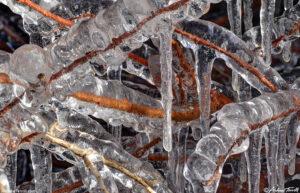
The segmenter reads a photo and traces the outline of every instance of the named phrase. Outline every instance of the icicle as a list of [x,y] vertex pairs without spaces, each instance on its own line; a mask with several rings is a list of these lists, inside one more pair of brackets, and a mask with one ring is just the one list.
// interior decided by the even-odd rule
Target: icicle
[[8,193],[11,192],[10,189],[9,182],[4,170],[2,169],[0,169],[0,191],[4,193]]
[[[242,33],[242,22],[241,18],[242,16],[241,11],[242,9],[241,4],[241,0],[231,0],[227,2],[227,8],[228,16],[231,28],[231,32],[232,31],[239,37],[241,37]],[[233,89],[237,92],[235,97],[237,102],[238,101],[242,101],[249,100],[251,97],[250,92],[250,88],[245,81],[239,76],[237,72],[233,71],[232,74],[232,85]]]
[[178,139],[177,156],[177,160],[175,184],[178,192],[184,192],[185,182],[185,180],[183,174],[183,170],[186,158],[185,159],[186,153],[186,141],[188,136],[189,130],[189,128],[182,128],[178,133]]
[[287,10],[293,7],[293,0],[284,0],[284,9]]
[[168,181],[172,183],[169,184],[173,185],[172,189],[174,190],[172,191],[176,191],[176,185],[175,181],[176,177],[176,167],[178,163],[178,157],[180,156],[177,151],[177,150],[179,147],[178,141],[176,140],[177,139],[173,140],[172,150],[169,152],[168,153],[168,166],[169,172]]
[[276,120],[268,125],[268,129],[265,129],[264,137],[265,137],[266,156],[267,158],[268,178],[269,189],[276,188],[277,182],[276,170],[277,164],[278,141],[278,133],[279,135],[278,127],[278,123]]
[[282,52],[282,56],[283,60],[287,63],[290,61],[292,53],[291,52],[291,42],[287,41],[289,42],[286,42],[283,48]]
[[259,191],[260,174],[261,166],[260,159],[260,155],[262,143],[262,131],[264,127],[263,128],[256,131],[252,133],[249,137],[249,146],[248,150],[245,154],[246,159],[247,163],[248,176],[249,192],[250,193],[258,193]]
[[193,135],[194,139],[199,140],[202,134],[203,134],[204,137],[209,131],[210,122],[209,118],[210,114],[210,101],[211,79],[211,74],[215,56],[214,51],[202,45],[199,49],[195,50],[194,49],[195,61],[195,67],[197,87],[199,101],[200,115],[200,127],[197,127],[193,128]]
[[294,175],[295,171],[296,152],[297,143],[299,138],[300,130],[300,122],[295,120],[297,119],[296,118],[292,120],[290,126],[289,124],[287,140],[288,140],[288,171],[289,175]]
[[233,160],[231,166],[232,167],[233,179],[232,192],[234,193],[238,193],[242,191],[242,182],[240,180],[239,176],[240,162],[241,164],[240,160]]
[[113,135],[117,142],[121,143],[122,129],[122,125],[118,125],[120,126],[111,126],[111,134]]
[[268,66],[271,65],[271,60],[272,36],[272,28],[274,15],[275,9],[275,0],[265,0],[261,2],[260,19],[260,23],[262,38],[261,45],[264,56],[264,60],[266,65]]
[[160,52],[161,74],[161,90],[162,100],[161,100],[164,111],[163,137],[163,145],[166,151],[171,151],[172,147],[172,122],[171,118],[172,102],[173,97],[172,92],[172,36],[173,28],[169,19],[167,18],[166,17],[167,21],[163,21],[159,26],[160,48]]
[[241,26],[241,0],[231,0],[227,2],[227,8],[228,16],[231,28],[231,32],[232,30],[236,35],[240,37],[242,35]]
[[284,172],[285,161],[286,153],[286,134],[288,125],[290,121],[291,117],[287,117],[281,124],[280,126],[279,135],[279,143],[277,161],[277,173],[278,187],[280,190],[284,189],[284,183],[285,179]]
[[252,28],[253,24],[252,19],[253,19],[253,15],[252,8],[253,0],[245,0],[243,1],[244,17],[244,23],[245,31],[247,31]]
[[16,180],[17,174],[17,152],[10,155],[7,155],[7,163],[5,169],[5,173],[9,181],[11,190],[16,190],[16,182],[17,178]]
[[35,188],[36,192],[41,192],[45,193],[48,192],[52,193],[52,157],[50,152],[43,148],[35,145],[30,149],[31,158],[34,174]]
[[242,183],[246,182],[247,178],[247,167],[246,156],[245,154],[247,153],[242,153],[240,162],[239,167],[239,172],[240,180]]

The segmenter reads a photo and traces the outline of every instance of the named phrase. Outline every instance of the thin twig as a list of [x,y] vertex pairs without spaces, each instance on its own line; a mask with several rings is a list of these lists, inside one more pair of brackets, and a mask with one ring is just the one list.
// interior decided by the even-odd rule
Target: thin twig
[[146,151],[160,142],[161,142],[161,138],[159,137],[158,137],[154,139],[143,147],[137,149],[132,155],[138,158],[142,157]]
[[24,4],[28,6],[37,11],[46,17],[50,18],[59,23],[65,26],[71,27],[74,23],[74,22],[65,19],[52,13],[51,12],[46,10],[38,5],[34,3],[30,0],[15,0],[18,1],[20,3]]
[[70,192],[75,189],[79,187],[83,186],[82,180],[81,180],[74,182],[74,183],[59,189],[52,192],[53,193],[61,193]]
[[[162,109],[158,109],[145,106],[138,105],[130,102],[125,99],[123,101],[115,99],[102,96],[98,96],[91,93],[79,92],[78,92],[71,95],[69,95],[69,97],[73,97],[79,100],[86,102],[94,103],[100,106],[107,108],[111,108],[123,111],[130,113],[136,114],[140,116],[145,116],[155,118],[163,118],[164,114],[164,112]],[[193,110],[176,112],[177,111],[172,111],[172,120],[179,122],[190,121],[198,118],[200,114],[200,113],[199,109],[197,105],[194,105]],[[212,104],[211,109],[211,113],[212,113],[218,110],[219,106],[213,106]],[[226,104],[232,101],[230,100],[225,100],[221,102],[227,102]],[[218,100],[216,96],[212,98]],[[222,94],[218,93],[219,97]],[[217,92],[212,93],[216,95]],[[213,104],[215,100],[213,100],[212,103]]]
[[[216,162],[217,166],[214,172],[214,174],[206,183],[207,186],[210,186],[215,180],[219,179],[220,175],[219,174],[219,169],[226,159],[236,144],[241,144],[242,141],[248,137],[250,133],[248,131],[244,131],[232,144],[228,150],[225,154],[226,155],[219,156],[218,160]],[[300,100],[298,99],[294,99],[295,101],[296,107],[294,108],[292,108],[287,111],[283,112],[268,119],[267,119],[261,123],[252,125],[249,123],[245,121],[249,126],[250,130],[253,131],[264,126],[265,125],[269,124],[272,121],[276,120],[280,118],[286,117],[290,115],[292,113],[300,110]]]
[[[103,163],[108,166],[117,170],[121,172],[135,180],[143,186],[144,186],[147,191],[151,193],[154,193],[154,190],[140,177],[131,172],[117,163],[112,161],[110,161],[105,158],[100,154],[97,152],[93,150],[84,149],[75,144],[71,143],[68,142],[56,137],[46,134],[44,138],[46,140],[51,142],[51,143],[59,145],[73,152],[80,157],[84,158],[84,160],[86,164],[97,177],[101,177],[99,173],[94,165],[89,159],[89,155],[97,155],[102,158]],[[106,190],[105,192],[108,192],[105,187],[100,187],[104,190]]]
[[277,86],[276,86],[268,80],[267,80],[263,74],[262,74],[256,69],[246,62],[242,60],[237,56],[226,50],[225,50],[210,42],[194,35],[187,32],[183,31],[179,29],[175,29],[174,31],[189,38],[198,44],[202,44],[210,47],[228,56],[233,59],[236,63],[247,70],[258,78],[259,80],[273,91],[276,92],[279,90]]

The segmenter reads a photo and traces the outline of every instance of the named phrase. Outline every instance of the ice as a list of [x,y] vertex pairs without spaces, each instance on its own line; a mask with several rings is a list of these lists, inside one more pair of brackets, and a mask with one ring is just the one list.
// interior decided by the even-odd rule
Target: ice
[[278,140],[279,130],[278,125],[281,124],[277,121],[270,124],[269,124],[268,128],[266,128],[264,132],[264,136],[266,148],[267,165],[268,171],[268,183],[269,189],[276,188],[277,184],[277,174],[276,176],[277,170],[277,166],[278,146]]
[[118,125],[120,126],[110,126],[111,130],[111,133],[115,138],[118,143],[121,143],[122,129],[122,125]]
[[17,172],[17,153],[14,153],[7,156],[7,161],[6,165],[5,170],[4,170],[9,182],[9,187],[12,189],[10,190],[15,190],[16,188]]
[[[55,191],[65,187],[65,185],[70,185],[76,183],[80,183],[81,179],[80,173],[77,167],[75,166],[67,168],[67,169],[60,172],[58,172],[52,173],[53,182],[52,185],[52,189]],[[76,192],[80,192],[87,191],[86,187],[83,185],[76,189]]]
[[[259,175],[260,169],[254,171],[249,168],[253,164],[257,165],[259,161],[259,157],[261,144],[261,133],[259,130],[257,123],[263,123],[264,128],[263,128],[266,146],[269,184],[269,188],[274,188],[277,183],[277,173],[278,147],[281,152],[282,145],[279,147],[280,142],[279,137],[279,128],[282,118],[277,120],[271,121],[271,117],[278,116],[284,112],[288,112],[295,104],[292,98],[300,96],[298,92],[290,91],[284,91],[273,94],[264,94],[249,101],[238,104],[230,104],[226,105],[221,109],[217,118],[218,120],[212,127],[208,135],[200,139],[193,155],[189,157],[188,161],[185,167],[184,173],[185,177],[192,185],[198,187],[201,183],[206,190],[215,190],[217,184],[220,178],[213,178],[217,171],[220,176],[223,165],[229,155],[244,152],[250,147],[247,157],[249,177],[249,181],[252,185],[254,179]],[[254,192],[257,191],[257,187],[251,185],[250,190]],[[249,122],[245,121],[250,117],[253,117],[253,122]],[[251,155],[257,156],[256,160],[250,160],[253,156]],[[257,114],[256,117],[248,113],[252,112]],[[263,116],[259,116],[258,112],[265,115]],[[254,139],[259,141],[254,143]],[[249,141],[249,133],[251,137]],[[238,108],[233,108],[234,105]],[[282,164],[281,159],[279,159],[281,164]],[[258,107],[255,109],[252,107]],[[254,125],[256,128],[252,128]],[[206,184],[210,182],[208,186]],[[263,122],[268,121],[267,123]]]
[[[69,143],[73,143],[76,141],[77,148],[86,148],[95,153],[89,153],[82,164],[86,162],[88,167],[91,167],[91,171],[85,166],[80,169],[82,174],[84,177],[84,182],[90,190],[99,187],[93,184],[93,179],[86,177],[92,175],[95,177],[95,183],[99,185],[99,177],[97,173],[100,173],[105,187],[109,189],[112,193],[115,191],[114,187],[115,181],[117,181],[127,188],[131,188],[136,191],[145,189],[138,182],[134,180],[132,176],[128,176],[124,171],[129,171],[132,175],[141,177],[146,181],[157,180],[158,183],[149,185],[156,190],[158,188],[167,192],[168,192],[168,188],[163,184],[165,183],[159,173],[156,172],[148,163],[140,161],[123,150],[121,146],[114,142],[114,138],[109,134],[94,121],[85,116],[76,115],[81,119],[70,119],[68,113],[66,113],[66,118],[62,119],[62,121],[67,121],[67,123],[71,121],[72,129],[71,128],[60,138]],[[92,128],[95,127],[103,134],[98,138],[85,132],[87,128]],[[82,124],[83,119],[86,124]],[[120,169],[124,167],[124,170]]]
[[163,136],[163,144],[166,151],[171,151],[172,147],[172,124],[171,119],[172,103],[173,98],[172,89],[172,34],[173,28],[170,21],[169,22],[170,18],[166,18],[167,22],[166,20],[163,26],[163,24],[159,26],[160,48],[160,53],[161,75],[161,90],[162,100],[161,100],[164,113]]
[[293,7],[293,0],[284,0],[284,8],[285,10],[289,9]]
[[291,53],[292,55],[291,50],[291,42],[287,42],[284,46],[282,52],[282,56],[283,60],[287,63],[289,62],[291,58]]
[[[271,82],[277,85],[281,89],[286,89],[288,86],[282,78],[276,71],[269,67],[265,66],[261,59],[254,55],[252,51],[250,51],[248,47],[244,42],[231,32],[210,22],[202,20],[195,20],[193,21],[186,21],[181,23],[181,28],[185,28],[185,31],[189,32],[201,38],[201,37],[230,52],[235,55],[239,56],[240,60],[247,62],[267,78]],[[231,59],[226,55],[217,52],[217,58],[221,58],[225,60],[228,67],[233,69],[236,72],[249,84],[255,88],[262,92],[270,92],[270,88],[264,84],[254,75],[240,66],[235,61]],[[197,46],[185,37],[179,36],[180,40],[182,44],[197,49]]]
[[243,1],[244,18],[244,23],[245,31],[247,31],[253,27],[253,15],[252,8],[253,0],[247,0]]
[[275,0],[267,0],[262,2],[260,14],[260,23],[262,38],[262,42],[261,42],[263,54],[264,54],[264,60],[266,65],[271,65],[271,59],[272,35],[272,28],[275,9]]
[[177,162],[175,170],[175,178],[174,183],[176,186],[178,192],[183,192],[184,190],[185,184],[185,180],[183,175],[183,171],[185,162],[185,157],[183,157],[184,154],[185,156],[187,152],[186,148],[186,144],[189,130],[188,128],[183,128],[178,131],[178,147],[176,148],[177,154]]
[[237,35],[237,36],[241,36],[242,34],[242,27],[241,29],[242,22],[241,18],[242,16],[241,11],[242,9],[241,4],[242,6],[241,0],[231,0],[227,2],[227,8],[228,16],[231,28],[231,31]]
[[[247,167],[246,156],[244,152],[241,156],[241,159],[239,165],[239,171],[240,181],[243,183],[247,181]],[[250,141],[249,143],[249,148],[250,146]]]
[[245,154],[247,163],[248,177],[249,191],[250,193],[254,193],[259,192],[259,186],[260,176],[261,164],[260,160],[261,156],[260,157],[262,142],[262,132],[265,128],[264,126],[263,128],[256,131],[252,133],[249,137],[249,147]]
[[30,150],[31,157],[33,170],[34,174],[35,189],[37,192],[41,192],[45,193],[52,192],[52,175],[51,177],[52,169],[52,154],[48,151],[41,147],[37,146],[33,146]]
[[288,165],[288,171],[289,175],[293,175],[295,172],[296,151],[296,149],[297,143],[299,139],[300,127],[299,121],[296,120],[296,116],[293,118],[292,119],[287,131],[287,135],[288,153],[287,157]]
[[210,97],[211,83],[211,73],[215,57],[215,52],[211,49],[204,46],[202,48],[202,46],[198,49],[194,51],[196,59],[195,60],[195,66],[197,87],[200,112],[200,123],[199,127],[195,128],[193,131],[193,135],[195,139],[200,139],[201,133],[204,135],[208,134],[209,130],[210,105],[211,105]]
[[1,192],[10,192],[11,190],[9,184],[9,182],[4,170],[2,169],[0,169],[0,180],[1,188]]
[[[278,38],[283,35],[289,35],[292,37],[298,37],[297,33],[289,34],[289,33],[293,26],[298,23],[297,22],[299,17],[299,8],[300,6],[299,1],[298,3],[289,9],[284,12],[282,16],[279,17],[274,19],[271,26],[271,31],[269,35],[270,35],[272,40]],[[262,38],[261,28],[257,26],[250,29],[245,33],[243,34],[243,38],[252,49],[259,48],[257,47],[261,46]],[[270,46],[271,49],[272,47],[272,53],[280,53],[282,50],[283,46],[289,42],[293,41],[293,38],[288,38],[287,42],[285,42],[281,44],[277,47]],[[290,50],[288,48],[286,51]],[[286,58],[288,57],[283,56]]]
[[285,178],[285,174],[284,170],[286,158],[286,140],[288,127],[290,122],[293,115],[290,116],[284,119],[280,125],[279,134],[278,152],[277,159],[277,180],[279,190],[284,188]]
[[195,1],[191,1],[189,7],[190,5],[188,12],[189,15],[195,18],[198,18],[205,14],[210,8],[210,2],[205,0],[206,1],[200,0],[193,0]]
[[[291,175],[295,172],[296,148],[300,131],[296,113],[299,109],[300,87],[296,65],[299,55],[293,51],[299,47],[293,43],[299,36],[300,2],[294,5],[292,0],[284,0],[284,14],[274,19],[275,0],[262,1],[260,26],[253,27],[253,1],[231,0],[226,1],[229,21],[231,30],[200,18],[211,18],[214,7],[210,10],[210,3],[220,3],[220,0],[106,0],[102,1],[88,0],[42,0],[33,2],[52,13],[71,21],[69,26],[64,26],[17,1],[0,0],[23,17],[25,31],[30,35],[30,44],[21,46],[11,54],[0,51],[0,176],[1,190],[48,192],[57,191],[88,192],[157,192],[161,193],[180,192],[217,192],[225,162],[229,158],[233,173],[225,176],[234,176],[232,192],[242,191],[242,183],[248,179],[249,192],[259,192],[262,145],[266,148],[269,188],[284,188],[284,169],[287,164]],[[17,153],[19,149],[30,149],[34,176],[33,180],[16,187]],[[60,172],[52,165],[52,156],[73,166]],[[235,98],[234,102],[225,106],[222,97]],[[136,156],[135,150],[146,149],[142,156]],[[242,37],[242,18],[244,22],[245,33]],[[150,144],[153,139],[160,139],[154,146]],[[228,70],[223,63],[232,70],[232,75],[226,74]],[[277,44],[270,42],[282,38]],[[261,145],[264,134],[266,143]],[[234,154],[242,154],[239,160]],[[270,66],[272,56],[275,64]],[[215,97],[213,93],[218,93],[220,97]],[[242,17],[242,5],[245,13]],[[140,57],[140,61],[131,56]],[[284,69],[284,62],[289,64]],[[294,74],[290,76],[290,68]]]

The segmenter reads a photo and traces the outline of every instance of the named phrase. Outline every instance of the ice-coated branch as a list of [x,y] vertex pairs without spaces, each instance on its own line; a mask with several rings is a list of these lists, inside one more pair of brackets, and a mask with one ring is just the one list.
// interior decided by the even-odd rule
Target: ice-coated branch
[[[260,60],[253,52],[249,50],[245,43],[231,32],[212,23],[205,21],[200,20],[187,22],[182,23],[182,27],[184,31],[175,28],[175,32],[181,34],[185,37],[182,43],[187,45],[185,47],[192,47],[194,43],[198,44],[202,44],[206,46],[210,47],[214,49],[221,54],[216,53],[216,56],[225,60],[227,65],[231,68],[239,73],[243,79],[245,79],[249,84],[262,92],[265,91],[270,91],[270,90],[275,92],[279,89],[286,89],[287,85],[277,72],[271,68],[264,66]],[[193,42],[191,43],[185,38],[190,38]],[[224,40],[228,40],[226,44],[223,44]],[[206,37],[204,39],[200,37]]]
[[198,143],[194,153],[190,157],[185,167],[184,174],[185,176],[193,186],[195,192],[198,192],[200,187],[204,187],[205,191],[216,191],[216,190],[223,165],[229,155],[242,152],[248,149],[249,143],[248,137],[251,132],[283,117],[286,117],[295,112],[300,110],[300,94],[299,90],[291,90],[287,91],[281,91],[274,94],[265,94],[246,102],[230,104],[226,105],[218,112],[217,117],[218,121],[212,126],[208,135],[201,139]]
[[[120,175],[124,177],[124,181],[119,181],[124,187],[135,189],[136,191],[141,190],[140,184],[149,192],[169,192],[168,188],[163,184],[165,183],[159,173],[158,173],[149,165],[140,161],[123,150],[120,145],[113,143],[114,141],[113,137],[109,134],[96,122],[87,117],[74,112],[70,113],[66,113],[66,117],[62,118],[60,124],[66,124],[69,128],[63,133],[53,130],[45,135],[44,139],[52,143],[63,147],[75,153],[78,157],[84,161],[85,165],[89,168],[91,172],[98,180],[98,185],[103,189],[105,189],[111,193],[113,186],[109,187],[106,182],[109,178],[113,178],[118,181]],[[92,133],[97,134],[96,136],[87,133]],[[60,128],[57,124],[55,128]],[[101,175],[104,171],[106,175]],[[109,183],[114,183],[111,179]],[[107,171],[110,167],[112,170]],[[75,140],[77,144],[74,144]]]

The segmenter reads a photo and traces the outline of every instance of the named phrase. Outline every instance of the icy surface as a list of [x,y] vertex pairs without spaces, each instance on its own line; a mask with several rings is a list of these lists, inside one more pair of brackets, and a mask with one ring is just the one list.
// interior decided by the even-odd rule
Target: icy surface
[[[24,1],[0,0],[14,12],[22,16],[25,31],[30,35],[30,44],[22,45],[12,53],[0,52],[0,191],[71,192],[133,192],[137,193],[156,192],[160,193],[179,192],[197,193],[217,191],[222,178],[234,178],[232,191],[242,191],[242,183],[248,181],[249,192],[256,193],[260,191],[260,183],[263,165],[260,159],[266,157],[268,188],[284,189],[286,165],[291,176],[295,173],[300,126],[297,113],[300,109],[300,81],[296,67],[299,57],[297,41],[299,37],[300,1],[293,6],[293,1],[284,0],[284,13],[275,19],[275,0],[262,1],[260,12],[260,26],[253,26],[253,1],[232,0],[226,1],[230,30],[212,22],[204,20],[206,14],[210,14],[210,6],[221,0],[88,0],[50,0],[30,1],[37,7],[25,5]],[[29,149],[34,178],[17,186],[19,149]],[[70,22],[67,26],[43,15],[35,10],[38,6]],[[221,174],[227,163],[233,168],[230,174]],[[286,78],[283,72],[294,69],[296,75]],[[64,166],[57,167],[57,162]]]

